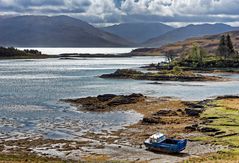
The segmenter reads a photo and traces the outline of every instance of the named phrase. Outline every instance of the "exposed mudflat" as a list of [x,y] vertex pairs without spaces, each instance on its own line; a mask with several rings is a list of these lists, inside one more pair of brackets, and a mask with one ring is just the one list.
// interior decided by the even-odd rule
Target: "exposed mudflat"
[[[125,110],[123,111],[133,110],[143,115],[143,119],[137,123],[120,130],[112,132],[105,131],[102,133],[89,132],[82,136],[90,142],[87,146],[83,146],[78,150],[69,151],[64,155],[64,150],[56,154],[64,157],[65,158],[74,159],[79,159],[83,157],[96,156],[107,156],[106,160],[124,160],[128,161],[169,162],[178,162],[193,157],[197,157],[205,154],[212,153],[229,148],[226,146],[209,144],[201,141],[189,141],[193,137],[198,137],[203,136],[203,133],[196,131],[194,132],[186,130],[185,128],[194,124],[200,123],[200,121],[197,117],[188,115],[193,112],[186,111],[189,106],[194,107],[200,107],[200,105],[192,102],[185,102],[170,98],[156,98],[146,97],[142,95],[137,95],[133,94],[128,96],[116,95],[103,95],[96,97],[90,97],[71,100],[66,101],[70,102],[80,110],[82,109],[86,111],[95,112]],[[189,139],[187,147],[182,153],[173,155],[164,153],[157,153],[147,150],[143,144],[144,140],[157,131],[160,131],[164,133],[169,137],[174,138],[178,138]],[[38,148],[35,152],[52,155],[55,151]],[[134,100],[125,100],[125,99],[133,96]],[[149,121],[145,121],[146,117]],[[113,101],[114,105],[111,105]],[[156,121],[152,120],[156,119]]]

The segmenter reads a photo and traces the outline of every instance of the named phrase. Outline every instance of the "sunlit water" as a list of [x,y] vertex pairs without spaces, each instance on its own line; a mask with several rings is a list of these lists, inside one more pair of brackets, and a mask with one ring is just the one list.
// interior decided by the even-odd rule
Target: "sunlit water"
[[64,53],[72,53],[89,54],[115,54],[128,53],[137,48],[30,48],[24,47],[26,48],[17,48],[21,50],[28,49],[32,49],[40,51],[44,54],[52,55],[56,55]]
[[107,93],[121,94],[140,93],[150,96],[170,96],[180,98],[184,100],[202,100],[213,96],[224,95],[239,94],[239,81],[237,81],[239,75],[227,75],[235,81],[225,82],[162,82],[162,84],[154,84],[150,81],[122,80],[102,79],[97,76],[106,73],[111,73],[120,68],[137,68],[143,65],[154,62],[155,63],[165,60],[160,57],[134,57],[132,58],[87,58],[80,60],[64,60],[56,59],[34,60],[0,60],[0,137],[10,137],[13,135],[19,136],[20,135],[24,136],[33,134],[43,136],[47,138],[71,138],[76,137],[87,131],[91,131],[98,132],[104,129],[111,130],[115,130],[127,125],[135,122],[142,118],[142,116],[133,112],[90,113],[76,111],[76,109],[66,104],[58,101],[61,99],[82,97],[86,96],[94,96]]

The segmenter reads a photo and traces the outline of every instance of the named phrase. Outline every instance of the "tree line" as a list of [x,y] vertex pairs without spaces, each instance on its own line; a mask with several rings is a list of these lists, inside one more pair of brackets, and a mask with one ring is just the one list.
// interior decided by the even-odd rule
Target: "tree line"
[[193,44],[192,48],[179,56],[175,55],[175,53],[170,52],[166,53],[166,57],[171,65],[176,65],[184,67],[199,68],[229,68],[227,67],[234,68],[238,68],[239,66],[239,56],[238,52],[234,49],[233,43],[229,34],[225,35],[222,35],[219,42],[217,47],[214,53],[208,53],[205,49],[201,47],[197,44]]
[[36,50],[19,50],[13,47],[0,47],[0,57],[9,57],[20,56],[35,55],[41,55],[41,52],[40,52]]
[[234,48],[233,43],[229,34],[225,35],[227,36],[223,35],[222,34],[220,41],[217,52],[219,56],[223,57],[225,59],[233,57],[237,54],[239,53],[237,52],[236,52]]

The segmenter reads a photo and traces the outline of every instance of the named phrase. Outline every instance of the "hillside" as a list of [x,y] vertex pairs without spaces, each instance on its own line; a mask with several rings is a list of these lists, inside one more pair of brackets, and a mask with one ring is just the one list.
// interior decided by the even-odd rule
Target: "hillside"
[[1,19],[0,20],[0,45],[4,46],[33,47],[109,47],[130,46],[134,45],[130,42],[117,36],[108,33],[94,27],[85,22],[78,19],[73,18],[66,16],[57,16],[53,17],[43,16],[19,16]]
[[137,43],[141,43],[146,41],[149,39],[160,36],[161,35],[174,29],[173,27],[160,23],[122,23],[124,24],[115,25],[107,27],[101,28],[102,29],[108,32],[119,36],[126,39]]
[[172,43],[174,43],[178,41],[182,41],[189,38],[196,37],[200,37],[206,35],[210,35],[222,33],[239,29],[239,28],[238,28],[223,24],[203,24],[199,25],[189,25],[185,27],[178,28],[174,30],[168,32],[160,36],[149,40],[144,43],[143,44],[144,47],[158,47]]
[[151,48],[137,49],[132,52],[138,55],[140,54],[157,55],[162,55],[169,52],[171,53],[175,53],[179,55],[184,52],[191,48],[193,44],[197,44],[201,47],[205,49],[210,53],[215,53],[218,47],[221,35],[226,34],[230,34],[232,41],[234,44],[234,46],[235,50],[239,51],[239,30],[237,31],[233,31],[220,34],[213,35],[209,35],[202,37],[197,37],[178,42],[171,44],[166,45],[159,48]]

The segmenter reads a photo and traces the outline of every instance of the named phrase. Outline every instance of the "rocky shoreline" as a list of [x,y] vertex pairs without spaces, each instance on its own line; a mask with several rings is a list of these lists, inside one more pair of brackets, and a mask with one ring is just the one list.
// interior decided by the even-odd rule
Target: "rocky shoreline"
[[[160,131],[172,138],[183,138],[189,140],[189,145],[185,152],[189,156],[175,156],[179,158],[175,161],[174,155],[171,158],[167,157],[168,161],[176,162],[188,159],[194,156],[198,156],[202,157],[206,154],[214,153],[223,150],[228,149],[228,146],[224,140],[225,137],[234,136],[223,129],[210,125],[219,119],[216,118],[206,117],[208,110],[214,110],[214,107],[217,107],[217,102],[222,101],[225,106],[229,99],[229,101],[233,100],[239,103],[239,96],[229,96],[219,97],[215,99],[200,101],[184,101],[168,98],[157,98],[147,97],[140,94],[134,94],[125,96],[121,95],[106,95],[108,94],[95,97],[89,97],[71,100],[65,100],[71,103],[79,109],[94,112],[122,110],[133,110],[143,115],[143,119],[137,123],[115,132],[107,133],[107,136],[99,135],[95,133],[89,133],[85,136],[88,138],[95,139],[112,144],[117,144],[121,146],[129,146],[135,150],[144,149],[143,142],[147,137],[156,132]],[[160,154],[158,156],[157,161],[162,159]],[[215,139],[215,143],[210,142],[211,139]],[[236,145],[229,148],[237,149]],[[141,157],[137,155],[141,161],[143,156]],[[208,139],[200,139],[205,137]],[[137,134],[137,140],[135,137]],[[129,156],[133,158],[133,155]],[[129,100],[125,99],[129,98]],[[152,153],[151,157],[153,157]]]
[[[183,101],[171,98],[162,98],[148,97],[141,94],[122,95],[107,94],[94,97],[87,97],[76,99],[61,100],[71,104],[76,107],[81,111],[93,112],[100,115],[105,112],[120,111],[134,111],[143,115],[143,118],[137,123],[131,125],[117,131],[110,132],[106,131],[102,133],[88,132],[76,139],[72,140],[49,140],[41,138],[25,138],[13,140],[0,140],[0,147],[1,151],[0,156],[6,159],[14,151],[16,159],[27,158],[33,160],[49,160],[54,160],[51,157],[55,158],[56,162],[61,162],[61,160],[78,160],[91,162],[98,161],[104,162],[111,161],[140,162],[182,162],[186,160],[196,161],[199,157],[203,159],[209,155],[217,159],[218,154],[223,161],[224,157],[227,161],[229,156],[234,159],[239,159],[232,151],[238,150],[239,141],[238,136],[239,132],[237,127],[239,121],[238,116],[238,112],[239,96],[226,96],[208,100],[200,101]],[[146,138],[159,131],[171,138],[188,139],[189,141],[187,148],[183,153],[176,155],[171,155],[163,153],[154,153],[145,149],[143,143]],[[223,151],[227,151],[227,156],[219,154]]]
[[193,72],[188,72],[180,74],[171,73],[167,72],[152,72],[144,73],[140,71],[133,70],[127,69],[119,69],[114,72],[115,73],[108,74],[104,74],[100,76],[100,78],[115,79],[127,79],[142,80],[161,81],[179,81],[183,82],[192,81],[225,81],[225,79],[221,77],[213,76],[208,76],[199,74],[191,73]]
[[98,112],[105,111],[113,111],[113,109],[117,106],[129,104],[134,104],[145,100],[145,97],[141,94],[122,95],[106,94],[104,95],[100,95],[96,97],[89,97],[76,99],[72,99],[62,100],[64,101],[73,104],[75,107],[76,105],[78,109],[82,111],[82,110],[89,111],[100,111]]

